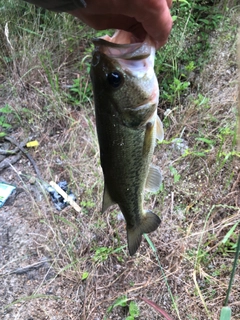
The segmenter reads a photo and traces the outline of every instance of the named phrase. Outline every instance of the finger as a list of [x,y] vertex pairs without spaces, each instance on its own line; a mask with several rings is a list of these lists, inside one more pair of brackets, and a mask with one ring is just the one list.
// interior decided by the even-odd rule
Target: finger
[[[156,43],[156,48],[159,48],[165,44],[168,38],[172,25],[172,20],[169,8],[172,4],[172,0],[130,0],[128,6],[126,6],[126,0],[115,2],[115,7],[113,1],[111,6],[109,0],[102,0],[101,2],[94,0],[88,0],[88,4],[86,9],[80,9],[70,12],[73,15],[81,19],[85,23],[97,30],[110,29],[120,29],[131,32],[140,40],[143,40],[147,32]],[[117,15],[116,12],[122,13]]]
[[135,18],[123,15],[101,14],[95,15],[97,14],[91,14],[84,12],[80,10],[75,11],[69,12],[70,13],[82,20],[83,22],[96,30],[115,29],[120,29],[125,31],[132,32],[135,37],[140,41],[144,40],[146,36],[146,32],[143,27],[139,22],[137,22]]
[[[82,14],[78,11],[76,15],[76,12],[68,12],[72,14],[73,14],[83,21],[85,23],[91,27],[97,30],[112,29],[121,29],[126,31],[130,31],[135,30],[136,33],[140,33],[145,31],[142,27],[140,28],[136,25],[141,25],[137,22],[135,18],[123,15],[101,14],[85,14],[87,13]],[[137,30],[141,28],[141,31]]]
[[169,9],[172,7],[172,0],[167,0],[167,2]]
[[[154,4],[147,12],[143,13],[140,10],[138,15],[136,15],[136,20],[140,22],[143,26],[147,33],[152,37],[156,44],[157,48],[161,47],[162,46],[166,43],[172,27],[172,20],[170,12],[170,11],[167,4],[162,1],[156,2],[155,0]],[[171,5],[171,1],[169,1],[168,5]]]

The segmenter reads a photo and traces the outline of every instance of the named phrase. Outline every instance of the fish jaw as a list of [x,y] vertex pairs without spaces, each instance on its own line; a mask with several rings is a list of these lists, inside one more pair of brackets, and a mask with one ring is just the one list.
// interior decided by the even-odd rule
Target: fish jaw
[[156,50],[154,44],[153,40],[148,36],[146,38],[143,42],[139,42],[133,35],[132,33],[121,30],[117,30],[112,37],[106,35],[102,37],[94,39],[93,40],[96,50],[104,53],[108,56],[115,59],[119,58],[127,60],[138,60],[142,58],[151,56],[151,61],[154,65],[154,59]]

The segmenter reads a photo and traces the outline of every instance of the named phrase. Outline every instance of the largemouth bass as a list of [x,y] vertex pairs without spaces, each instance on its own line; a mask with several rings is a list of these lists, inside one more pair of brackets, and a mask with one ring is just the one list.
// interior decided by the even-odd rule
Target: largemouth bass
[[157,137],[161,141],[163,137],[163,129],[162,124],[157,114],[157,108],[159,96],[158,83],[154,71],[155,48],[149,37],[142,43],[135,42],[132,35],[124,31],[117,31],[112,38],[107,36],[93,40],[95,47],[93,54],[90,74],[93,86],[97,131],[100,149],[100,157],[104,178],[104,190],[102,212],[114,204],[118,204],[126,221],[128,248],[131,256],[136,252],[141,242],[142,234],[151,232],[157,229],[161,221],[159,217],[149,210],[144,210],[143,206],[144,194],[144,189],[155,192],[159,189],[161,182],[161,173],[158,167],[150,165]]

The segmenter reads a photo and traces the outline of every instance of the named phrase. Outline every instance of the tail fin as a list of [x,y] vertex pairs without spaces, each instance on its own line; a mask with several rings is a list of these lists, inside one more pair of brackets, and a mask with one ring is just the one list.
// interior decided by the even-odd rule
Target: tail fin
[[142,238],[142,234],[147,233],[153,232],[157,229],[161,222],[160,218],[157,215],[150,211],[146,211],[142,218],[140,223],[136,226],[131,228],[127,227],[127,232],[128,246],[129,252],[131,256],[135,254],[140,245]]

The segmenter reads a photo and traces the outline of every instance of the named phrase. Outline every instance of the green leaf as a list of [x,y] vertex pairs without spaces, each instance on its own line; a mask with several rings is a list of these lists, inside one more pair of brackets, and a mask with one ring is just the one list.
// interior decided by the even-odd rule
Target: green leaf
[[221,309],[220,320],[230,320],[231,318],[231,308],[229,307],[224,307]]
[[118,298],[113,302],[113,303],[107,310],[108,313],[112,311],[112,309],[118,306],[125,307],[127,304],[127,296],[123,296]]
[[2,126],[4,128],[11,128],[12,126],[11,125],[7,123],[3,123]]
[[117,298],[113,304],[113,307],[122,306],[120,307],[125,307],[127,304],[127,297],[125,296],[121,296],[123,297],[119,297],[118,300]]
[[180,180],[181,176],[176,169],[177,168],[175,168],[171,166],[170,165],[169,169],[172,174],[174,178],[174,183],[176,183]]
[[138,305],[135,303],[137,302],[131,301],[129,305],[129,312],[131,316],[136,317],[140,315],[138,314],[140,314]]
[[89,273],[85,271],[84,273],[83,271],[82,278],[80,279],[84,280],[88,278],[89,274]]
[[98,247],[100,248],[96,248],[96,251],[93,257],[93,260],[96,262],[102,262],[108,259],[109,256],[112,252],[112,248],[102,247]]
[[133,316],[129,316],[124,320],[134,320],[134,317]]
[[215,144],[215,141],[209,139],[202,137],[204,138],[196,138],[197,141],[201,141],[205,143],[206,143],[211,146]]
[[239,223],[240,222],[236,222],[232,227],[227,233],[224,237],[222,241],[223,244],[227,244],[226,243],[233,233]]
[[12,112],[11,108],[7,103],[5,106],[0,108],[0,113],[11,113]]

